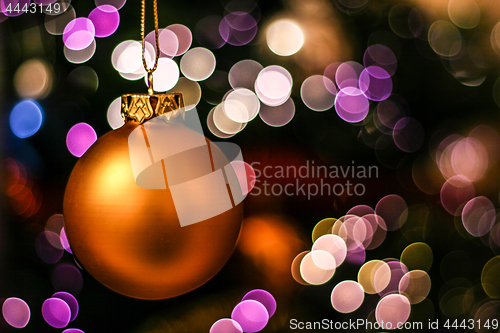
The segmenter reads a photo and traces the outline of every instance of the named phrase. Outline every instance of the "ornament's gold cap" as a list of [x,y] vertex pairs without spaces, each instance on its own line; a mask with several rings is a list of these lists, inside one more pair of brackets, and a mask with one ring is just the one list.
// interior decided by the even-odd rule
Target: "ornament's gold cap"
[[128,94],[122,95],[121,102],[121,115],[126,122],[132,120],[142,124],[145,121],[158,116],[172,112],[182,112],[184,105],[182,93],[171,93],[167,94]]

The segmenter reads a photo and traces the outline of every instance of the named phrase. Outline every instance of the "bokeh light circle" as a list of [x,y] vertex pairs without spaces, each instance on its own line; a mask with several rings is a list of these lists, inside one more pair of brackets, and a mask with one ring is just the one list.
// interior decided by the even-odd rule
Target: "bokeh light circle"
[[236,107],[231,108],[225,107],[224,110],[227,116],[234,121],[241,123],[245,123],[255,118],[259,112],[260,108],[260,102],[258,98],[253,91],[245,88],[237,88],[232,91],[228,93],[224,100],[227,102],[223,105],[233,104],[235,103],[243,107],[235,108]]
[[308,283],[314,285],[318,285],[323,284],[327,282],[331,279],[335,272],[336,263],[334,257],[328,252],[321,250],[316,250],[310,252],[305,255],[301,262],[300,267],[300,272],[303,279]]
[[67,326],[70,321],[71,315],[71,311],[69,305],[63,300],[59,298],[49,298],[43,303],[42,308],[42,313],[45,320],[50,326],[57,328],[63,328]]
[[368,47],[365,52],[363,58],[364,67],[377,66],[385,70],[390,76],[394,75],[397,68],[397,59],[393,51],[388,47],[384,45],[380,44],[375,44]]
[[380,216],[384,221],[386,226],[386,230],[389,231],[397,230],[405,223],[408,216],[408,208],[404,199],[397,195],[393,194],[392,195],[388,195],[379,200],[375,208],[376,214]]
[[271,51],[280,56],[289,56],[294,54],[300,50],[304,43],[304,34],[299,26],[295,23],[289,20],[284,19],[273,22],[268,28],[266,34],[266,38],[267,44]]
[[307,78],[302,84],[300,92],[302,100],[306,106],[315,111],[324,111],[330,109],[334,104],[335,99],[335,95],[330,92],[331,90],[327,88],[328,85],[333,86],[333,82],[328,78],[321,75],[314,75]]
[[275,127],[280,127],[285,125],[289,123],[293,118],[295,114],[295,104],[292,98],[289,98],[286,102],[278,106],[274,107],[269,106],[262,103],[260,110],[259,115],[263,122],[270,126]]
[[422,270],[428,272],[432,266],[433,260],[433,253],[431,248],[428,244],[421,242],[417,242],[411,244],[404,249],[401,255],[401,262],[406,265],[409,270]]
[[72,50],[68,48],[65,45],[64,50],[64,54],[67,60],[72,63],[76,64],[80,64],[85,62],[91,59],[94,54],[95,54],[96,46],[95,40],[93,40],[91,44],[86,48],[81,50]]
[[10,127],[12,131],[17,137],[22,138],[26,138],[31,136],[35,134],[40,128],[42,124],[43,118],[42,110],[39,104],[32,100],[23,100],[17,104],[12,110],[9,117],[9,121]]
[[[58,262],[62,257],[64,253],[63,248],[61,244],[59,235],[51,231],[43,231],[39,233],[35,241],[35,250],[39,258],[43,261],[47,263],[53,264]],[[56,243],[56,246],[52,245]]]
[[[167,58],[159,58],[158,62],[158,66],[156,70],[153,74],[153,88],[155,91],[164,92],[173,88],[177,83],[179,79],[180,74],[178,65],[174,60]],[[145,82],[148,86],[147,76],[145,76]]]
[[429,276],[425,271],[419,270],[412,270],[405,274],[401,279],[399,285],[399,293],[407,297],[411,305],[412,304],[417,304],[423,301],[428,295],[430,291],[431,287],[431,280]]
[[116,129],[119,128],[125,124],[125,122],[122,116],[121,115],[121,97],[117,97],[109,106],[107,112],[107,120],[112,129]]
[[173,24],[168,26],[165,28],[171,31],[177,36],[178,44],[177,52],[176,52],[175,56],[179,56],[183,54],[188,50],[192,43],[192,34],[189,28],[184,25],[180,24]]
[[243,333],[243,332],[242,328],[238,322],[232,319],[227,318],[223,318],[215,322],[210,329],[209,333]]
[[277,306],[276,301],[272,294],[265,290],[261,289],[256,289],[247,293],[242,299],[242,301],[247,300],[254,300],[260,302],[266,309],[270,318],[273,316],[276,310]]
[[30,320],[31,314],[30,308],[27,303],[23,300],[15,297],[11,297],[6,299],[3,303],[2,308],[2,313],[5,320],[9,325],[15,328],[22,328],[26,327]]
[[448,3],[448,14],[452,22],[459,27],[466,29],[470,29],[474,28],[479,24],[481,15],[479,7],[475,0],[450,0]]
[[126,40],[117,45],[114,49],[112,53],[112,63],[114,68],[118,71],[122,73],[133,73],[143,68],[142,57],[142,45],[138,41],[130,40]]
[[181,76],[175,86],[165,93],[170,93],[178,92],[182,93],[186,111],[188,111],[194,108],[200,102],[202,94],[201,88],[199,83],[191,80]]
[[230,105],[225,105],[227,102],[223,102],[217,106],[213,111],[213,121],[218,130],[224,133],[233,135],[239,132],[244,129],[247,123],[240,123],[233,120],[227,116],[225,109],[232,107],[239,107],[244,108],[243,104],[238,105],[237,103],[233,103]]
[[117,29],[119,25],[120,21],[120,16],[118,12],[117,8],[111,5],[102,5],[97,7],[91,11],[88,17],[92,22],[95,28],[95,36],[100,38],[107,37],[113,34]]
[[409,152],[414,152],[421,148],[424,142],[425,136],[424,129],[422,125],[416,119],[409,117],[404,117],[399,120],[394,126],[393,135],[393,139],[395,143],[402,151]]
[[362,304],[364,300],[364,291],[362,286],[358,283],[354,281],[347,280],[341,282],[335,286],[332,292],[331,297],[331,301],[333,308],[339,312],[344,313],[349,313],[354,311],[358,309]]
[[[370,294],[375,294],[380,292],[386,288],[389,282],[390,278],[390,268],[387,263],[381,260],[372,260],[363,264],[359,270],[358,275],[358,283],[362,286],[365,293]],[[377,274],[379,270],[381,271]]]
[[336,266],[337,267],[341,265],[345,259],[347,254],[347,247],[345,241],[340,236],[331,234],[327,234],[318,238],[314,243],[312,247],[312,251],[318,250],[322,250],[328,252],[334,257]]
[[487,198],[483,196],[479,196],[474,198],[467,202],[462,211],[462,222],[465,229],[472,235],[476,237],[480,237],[486,235],[493,227],[495,223],[496,213],[493,203]]
[[264,306],[260,302],[253,300],[244,300],[234,307],[231,318],[240,324],[241,327],[244,332],[257,332],[263,329],[267,325],[269,318],[268,312]]
[[438,54],[445,57],[452,57],[457,55],[461,50],[463,46],[463,42],[461,33],[456,26],[451,23],[447,21],[442,20],[438,20],[431,25],[428,32],[428,37],[429,43],[433,50]]
[[18,94],[22,98],[30,98],[37,99],[46,97],[52,88],[53,82],[53,75],[51,66],[44,61],[35,58],[24,62],[16,71],[14,78],[14,86]]
[[220,35],[228,44],[236,46],[240,46],[245,45],[251,42],[255,37],[257,33],[258,28],[257,24],[255,20],[250,14],[243,12],[230,12],[220,21],[219,26],[219,31]]
[[232,66],[229,72],[229,82],[233,89],[240,88],[246,88],[254,91],[255,82],[260,72],[263,68],[263,66],[255,60],[246,59],[238,62]]
[[300,271],[300,267],[302,260],[310,251],[303,251],[296,256],[292,262],[291,267],[291,273],[294,280],[299,283],[303,285],[309,285],[309,283],[304,280],[301,275]]
[[402,326],[408,319],[410,315],[411,310],[411,306],[409,300],[404,296],[397,294],[391,294],[382,298],[378,303],[375,312],[375,316],[377,321],[382,328],[390,330],[395,329]]
[[368,115],[369,107],[369,103],[368,99],[364,95],[361,90],[355,87],[345,87],[339,91],[336,97],[335,102],[335,108],[339,116],[344,120],[350,123],[356,123],[362,121]]
[[387,99],[391,95],[393,86],[391,77],[388,72],[384,69],[380,67],[376,66],[369,66],[362,71],[359,78],[359,88],[368,99],[375,101],[381,101]]
[[440,194],[441,203],[446,210],[451,214],[455,216],[459,216],[461,214],[463,207],[467,202],[473,198],[475,194],[475,190],[473,185],[471,181],[465,177],[458,175],[450,178],[444,183],[441,189]]
[[483,268],[481,275],[481,283],[484,290],[486,294],[490,297],[494,299],[500,299],[500,279],[498,278],[500,275],[500,256],[496,256],[491,259],[487,262]]
[[255,91],[260,100],[265,104],[269,106],[278,106],[286,102],[290,96],[293,82],[293,80],[289,72],[284,67],[274,65],[266,67],[260,71],[255,82]]
[[94,25],[92,21],[88,18],[80,17],[81,18],[76,18],[68,23],[65,28],[63,34],[63,41],[66,47],[72,50],[81,50],[87,48],[93,41],[96,33]]
[[97,139],[97,135],[94,129],[89,125],[85,123],[78,123],[71,128],[68,133],[66,137],[66,141],[67,147],[71,154],[77,157],[81,157],[90,147]]
[[57,298],[61,299],[67,303],[70,308],[71,314],[70,321],[74,321],[76,318],[78,314],[79,310],[79,305],[75,297],[71,294],[67,292],[57,292],[52,295],[52,298]]
[[180,68],[183,75],[188,78],[194,81],[202,81],[207,79],[214,72],[216,64],[216,60],[214,54],[209,50],[205,48],[201,47],[197,47],[190,50],[184,54],[181,60],[180,64]]

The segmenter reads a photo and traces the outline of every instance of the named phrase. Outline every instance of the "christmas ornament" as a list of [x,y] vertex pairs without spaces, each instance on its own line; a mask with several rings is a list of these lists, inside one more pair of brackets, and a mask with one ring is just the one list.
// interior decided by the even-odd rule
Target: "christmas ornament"
[[[243,191],[234,167],[218,147],[202,136],[204,145],[200,145],[200,133],[186,125],[186,119],[197,119],[196,110],[185,113],[182,94],[153,94],[152,74],[157,65],[157,61],[152,69],[144,68],[148,71],[149,94],[131,94],[122,96],[122,115],[126,121],[125,125],[99,138],[79,160],[71,173],[64,197],[64,213],[66,233],[73,252],[84,268],[95,278],[110,289],[127,296],[143,299],[164,299],[183,294],[200,286],[214,276],[229,258],[235,246],[241,228]],[[155,0],[155,21],[156,41],[158,50],[158,25]],[[143,0],[141,30],[144,46],[144,4]]]

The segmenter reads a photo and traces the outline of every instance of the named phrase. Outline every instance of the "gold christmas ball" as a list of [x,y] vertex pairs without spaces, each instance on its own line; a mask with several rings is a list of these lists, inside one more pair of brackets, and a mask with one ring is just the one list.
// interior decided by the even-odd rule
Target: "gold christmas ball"
[[[201,222],[181,227],[170,190],[141,188],[136,184],[131,165],[128,143],[129,134],[140,124],[129,120],[124,126],[100,137],[79,160],[72,171],[65,193],[63,209],[67,236],[73,252],[83,267],[96,279],[107,287],[121,294],[134,298],[154,300],[170,298],[190,291],[204,284],[220,270],[232,254],[240,231],[243,212],[242,203],[225,212]],[[201,188],[195,193],[197,201],[202,202],[211,196],[211,188]],[[179,166],[197,173],[198,160],[192,160],[189,166]]]

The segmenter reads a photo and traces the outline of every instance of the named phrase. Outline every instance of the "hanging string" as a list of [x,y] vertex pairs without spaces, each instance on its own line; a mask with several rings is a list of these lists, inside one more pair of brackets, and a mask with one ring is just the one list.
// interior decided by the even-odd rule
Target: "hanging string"
[[146,62],[145,55],[145,0],[142,0],[141,23],[141,29],[142,51],[142,59],[144,68],[147,72],[148,84],[148,91],[149,95],[153,95],[153,72],[157,69],[159,57],[160,50],[159,49],[159,42],[158,21],[157,4],[157,0],[154,0],[154,6],[155,40],[156,44],[155,55],[155,61],[153,67],[149,69]]

